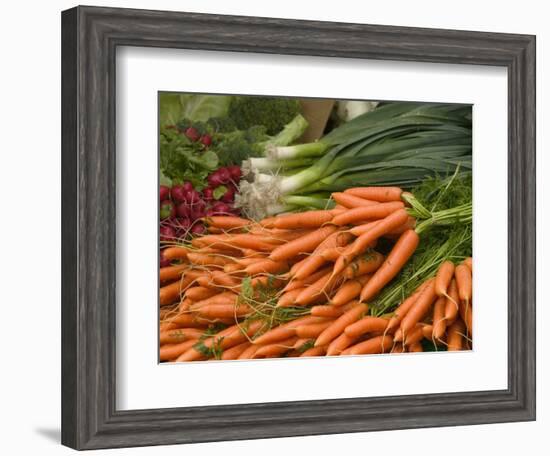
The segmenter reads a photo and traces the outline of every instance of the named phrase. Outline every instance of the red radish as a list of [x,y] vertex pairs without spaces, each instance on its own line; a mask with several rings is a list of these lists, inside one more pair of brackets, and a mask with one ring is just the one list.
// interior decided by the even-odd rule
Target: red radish
[[178,217],[184,217],[186,218],[190,217],[191,211],[190,205],[188,203],[184,202],[177,206],[176,212]]
[[219,171],[219,170],[215,172],[210,174],[207,179],[209,184],[212,188],[215,188],[222,184],[221,178]]
[[217,202],[212,206],[212,210],[219,214],[230,214],[231,212],[231,208],[228,204],[221,202]]
[[174,226],[176,229],[176,234],[177,238],[182,238],[186,237],[191,227],[191,221],[187,218],[179,218],[175,220]]
[[205,147],[209,147],[211,145],[212,141],[212,139],[210,135],[206,134],[200,137],[201,144],[202,143]]
[[160,197],[160,201],[170,199],[170,189],[169,187],[164,185],[160,185],[159,192]]
[[229,183],[231,179],[231,175],[229,171],[225,168],[221,168],[217,171],[219,174],[219,178],[222,184],[224,184]]
[[241,178],[242,174],[241,168],[237,165],[232,165],[234,166],[230,166],[227,168],[230,174],[232,179],[235,181],[237,181]]
[[204,233],[206,230],[205,226],[200,221],[199,223],[195,223],[191,228],[191,233],[195,235],[199,235]]
[[185,181],[182,186],[183,188],[186,192],[193,191],[194,189],[194,188],[191,182],[187,181]]
[[223,196],[221,197],[221,201],[225,202],[226,203],[232,203],[234,200],[235,193],[235,189],[233,187],[229,187]]
[[209,201],[213,199],[213,195],[214,189],[210,188],[212,187],[207,187],[202,191],[202,195],[204,200]]
[[165,226],[161,226],[159,230],[161,243],[162,242],[169,242],[175,240],[176,236],[176,232],[174,228],[170,226],[164,225]]
[[163,250],[160,250],[160,267],[163,267],[170,266],[171,262],[171,260],[164,258],[164,254]]
[[173,217],[176,215],[176,210],[175,206],[173,202],[169,200],[166,200],[161,202],[160,207],[160,219],[163,220]]
[[176,185],[172,187],[171,192],[172,199],[177,203],[180,203],[185,201],[185,195],[186,191],[182,185]]
[[205,202],[201,200],[197,200],[194,204],[191,205],[191,219],[195,220],[204,217],[206,212],[206,204]]
[[194,142],[198,140],[200,137],[200,135],[196,128],[192,127],[188,127],[185,131],[185,136],[189,139]]

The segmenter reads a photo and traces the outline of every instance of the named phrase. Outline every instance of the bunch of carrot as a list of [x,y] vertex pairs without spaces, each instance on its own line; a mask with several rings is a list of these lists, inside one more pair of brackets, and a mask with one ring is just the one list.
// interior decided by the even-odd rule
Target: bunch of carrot
[[[289,356],[310,356],[379,353],[391,351],[417,351],[421,337],[427,337],[430,325],[433,338],[443,342],[446,334],[448,345],[464,332],[459,325],[463,321],[471,330],[471,271],[469,297],[463,299],[467,264],[453,267],[454,278],[439,290],[446,302],[435,302],[431,325],[426,319],[435,298],[431,299],[438,277],[426,282],[397,308],[395,315],[378,317],[368,315],[369,303],[399,272],[418,246],[419,237],[415,229],[416,220],[409,215],[402,190],[396,187],[362,187],[331,194],[337,204],[334,209],[318,210],[276,216],[257,222],[230,216],[207,217],[208,234],[193,239],[189,245],[170,246],[162,254],[174,264],[160,269],[160,361],[188,361],[214,359],[244,359]],[[440,321],[441,308],[447,301],[455,303],[461,317],[454,320],[445,314],[444,327]],[[383,237],[396,241],[386,257],[375,250],[378,240]],[[439,270],[450,267],[446,261]],[[459,299],[453,294],[458,287]],[[422,335],[417,341],[420,327]]]

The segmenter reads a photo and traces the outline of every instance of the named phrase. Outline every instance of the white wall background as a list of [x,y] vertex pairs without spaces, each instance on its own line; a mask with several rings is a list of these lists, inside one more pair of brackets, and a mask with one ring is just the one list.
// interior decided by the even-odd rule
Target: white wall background
[[[69,1],[55,0],[48,2],[11,2],[3,6],[0,35],[3,62],[0,74],[0,195],[2,214],[0,245],[1,284],[0,289],[0,329],[2,364],[0,383],[0,448],[4,454],[69,454],[70,450],[59,445],[60,399],[60,11],[76,4]],[[532,0],[516,1],[464,1],[443,7],[440,1],[359,2],[351,0],[304,2],[285,0],[258,2],[241,0],[133,1],[97,1],[99,5],[352,22],[537,34],[538,194],[538,364],[538,418],[536,422],[294,438],[118,450],[96,454],[171,454],[208,455],[222,452],[227,455],[301,453],[333,454],[345,447],[353,452],[415,455],[430,452],[461,456],[475,448],[501,455],[510,455],[548,445],[547,432],[550,425],[550,398],[547,387],[550,370],[549,339],[542,331],[550,322],[549,313],[544,304],[549,298],[543,282],[550,272],[549,247],[542,234],[550,229],[548,213],[549,187],[542,182],[550,170],[550,161],[543,153],[550,145],[550,134],[542,128],[548,121],[550,93],[543,82],[550,79],[550,65],[548,17],[544,2]]]

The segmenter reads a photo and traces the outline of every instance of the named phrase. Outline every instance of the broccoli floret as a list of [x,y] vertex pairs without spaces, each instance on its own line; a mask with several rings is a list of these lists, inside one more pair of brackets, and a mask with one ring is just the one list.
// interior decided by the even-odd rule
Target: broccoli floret
[[242,130],[246,130],[255,125],[261,125],[265,126],[267,134],[271,136],[275,135],[283,129],[285,125],[292,121],[293,118],[300,113],[299,100],[283,98],[247,96],[248,97],[234,97],[229,105],[228,116],[235,124],[237,129]]

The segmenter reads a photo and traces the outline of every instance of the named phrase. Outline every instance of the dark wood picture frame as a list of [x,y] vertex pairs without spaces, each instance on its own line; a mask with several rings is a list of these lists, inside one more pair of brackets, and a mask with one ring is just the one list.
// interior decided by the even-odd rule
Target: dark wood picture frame
[[[535,420],[535,36],[525,35],[382,26],[92,7],[78,7],[62,12],[62,443],[76,449],[88,449],[292,436]],[[381,397],[142,410],[118,411],[115,406],[115,286],[115,51],[118,46],[132,46],[229,51],[499,66],[508,69],[508,255],[508,388],[504,390]]]

